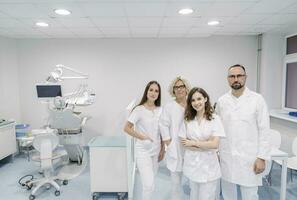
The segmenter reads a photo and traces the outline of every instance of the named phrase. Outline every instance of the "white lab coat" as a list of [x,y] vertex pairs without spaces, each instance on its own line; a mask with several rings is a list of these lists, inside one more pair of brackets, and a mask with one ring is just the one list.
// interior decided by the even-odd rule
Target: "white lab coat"
[[[208,183],[218,179],[221,177],[220,167],[217,154],[216,149],[202,150],[196,151],[190,150],[186,148],[185,150],[183,170],[183,174],[187,177],[192,181],[199,183]],[[225,135],[223,126],[219,116],[214,114],[212,120],[203,119],[199,125],[197,119],[187,122],[185,121],[181,129],[179,137],[195,140],[206,141],[212,136],[224,137]],[[216,184],[213,186],[216,187]]]
[[142,105],[140,105],[135,108],[131,113],[128,118],[128,121],[134,124],[136,130],[149,136],[153,141],[152,143],[150,140],[141,140],[137,139],[135,145],[136,157],[141,157],[154,156],[159,154],[161,147],[160,135],[159,126],[159,118],[162,112],[162,108],[158,107],[153,110],[149,110]]
[[250,187],[262,185],[262,175],[256,175],[253,170],[253,166],[256,159],[258,157],[266,160],[270,158],[269,133],[268,134],[269,124],[269,116],[266,104],[262,96],[245,88],[243,94],[238,98],[232,95],[230,91],[218,99],[217,110],[222,120],[227,137],[220,140],[220,159],[222,174],[222,178],[227,181],[232,183]]
[[159,124],[160,129],[162,138],[163,141],[171,139],[171,143],[170,144],[167,148],[166,155],[166,164],[168,169],[172,172],[180,172],[182,171],[182,167],[184,150],[182,146],[178,137],[178,134],[181,126],[183,122],[184,114],[185,109],[179,104],[175,101],[171,101],[173,102],[168,103],[163,109],[160,119]]

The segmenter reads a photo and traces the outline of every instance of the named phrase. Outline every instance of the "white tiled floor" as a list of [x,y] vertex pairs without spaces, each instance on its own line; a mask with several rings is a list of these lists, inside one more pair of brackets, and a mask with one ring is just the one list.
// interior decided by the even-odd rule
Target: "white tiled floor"
[[[28,199],[30,192],[20,186],[18,183],[19,178],[27,174],[33,174],[39,177],[38,170],[39,168],[37,164],[32,161],[28,162],[25,156],[17,156],[11,164],[8,159],[0,160],[0,178],[1,182],[0,187],[0,200],[12,199],[15,200],[21,200]],[[47,191],[41,192],[38,194],[36,199],[45,200],[86,200],[91,199],[89,169],[87,168],[80,176],[73,180],[66,186],[62,186],[61,196],[56,197],[52,188]],[[153,198],[155,200],[169,200],[170,186],[170,180],[169,173],[163,163],[160,167],[156,180],[155,191]],[[266,185],[260,187],[259,192],[260,200],[279,200],[280,170],[280,166],[275,165],[272,178],[273,184],[272,188]],[[288,183],[287,196],[287,200],[297,200],[297,179],[295,175],[295,181]],[[141,182],[137,174],[136,179],[134,192],[134,200],[141,200]],[[106,194],[99,200],[117,199],[115,194]],[[186,200],[188,199],[189,189],[186,185],[183,190],[185,191],[184,198]]]

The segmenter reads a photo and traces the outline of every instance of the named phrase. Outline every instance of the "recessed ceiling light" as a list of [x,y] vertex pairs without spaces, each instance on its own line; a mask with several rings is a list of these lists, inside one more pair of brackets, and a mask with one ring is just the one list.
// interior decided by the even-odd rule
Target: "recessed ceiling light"
[[213,26],[217,25],[221,22],[214,20],[213,21],[209,21],[208,24],[208,25]]
[[193,9],[189,8],[184,8],[186,9],[182,9],[177,12],[180,14],[185,15],[193,13]]
[[48,23],[44,22],[38,22],[34,25],[41,27],[48,27],[50,25]]
[[65,9],[55,9],[54,12],[59,15],[70,15],[71,13],[71,12]]

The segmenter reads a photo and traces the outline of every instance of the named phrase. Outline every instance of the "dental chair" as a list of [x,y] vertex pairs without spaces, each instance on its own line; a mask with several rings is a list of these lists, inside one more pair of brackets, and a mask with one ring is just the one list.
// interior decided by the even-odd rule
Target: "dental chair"
[[59,141],[60,145],[63,145],[68,154],[69,162],[67,165],[63,166],[59,172],[58,176],[60,180],[64,180],[64,182],[72,179],[80,175],[86,167],[87,163],[87,154],[83,147],[83,128],[85,125],[88,117],[82,117],[79,115],[80,113],[75,112],[67,106],[59,109],[54,109],[50,110],[49,127],[58,131]]
[[69,160],[73,162],[78,162],[76,163],[81,164],[83,157],[83,151],[82,142],[83,144],[82,130],[87,120],[87,117],[80,117],[78,113],[77,115],[72,109],[66,107],[66,108],[58,110],[51,110],[50,115],[49,127],[53,129],[57,129],[60,141],[60,144],[63,145],[66,150],[68,154]]
[[27,184],[30,185],[30,190],[33,186],[34,187],[29,198],[30,200],[34,200],[36,196],[37,191],[43,186],[46,186],[48,189],[48,186],[52,186],[56,189],[55,193],[56,197],[60,195],[60,187],[56,180],[60,179],[54,174],[53,165],[53,160],[57,159],[64,155],[54,155],[53,152],[55,150],[59,143],[59,139],[54,130],[53,130],[40,134],[36,135],[33,141],[33,145],[36,150],[40,153],[40,165],[42,173],[43,173],[43,177],[39,179],[30,181],[31,182]]

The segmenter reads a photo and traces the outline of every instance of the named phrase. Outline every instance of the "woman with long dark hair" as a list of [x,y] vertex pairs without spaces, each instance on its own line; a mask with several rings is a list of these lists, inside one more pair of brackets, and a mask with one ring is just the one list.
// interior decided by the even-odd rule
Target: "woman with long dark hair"
[[150,81],[146,86],[143,96],[140,102],[132,111],[128,119],[124,128],[124,131],[131,136],[136,138],[135,150],[136,156],[136,164],[139,171],[142,183],[143,188],[142,195],[142,200],[151,200],[154,189],[155,176],[157,172],[158,168],[158,161],[162,160],[164,155],[164,149],[160,139],[160,133],[158,125],[160,116],[162,111],[161,107],[161,88],[158,82],[154,81]]
[[185,148],[184,162],[183,169],[183,174],[190,179],[190,185],[191,189],[190,200],[215,200],[217,184],[221,175],[220,167],[216,151],[217,151],[219,144],[219,138],[225,136],[225,134],[222,123],[219,116],[215,115],[211,105],[209,95],[201,88],[194,87],[189,93],[187,99],[187,104],[185,112],[184,121],[179,135],[182,144]]

